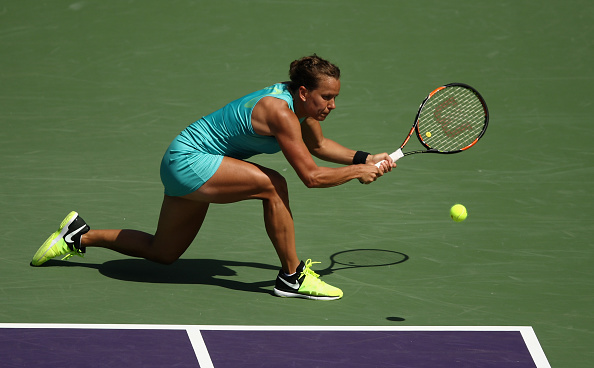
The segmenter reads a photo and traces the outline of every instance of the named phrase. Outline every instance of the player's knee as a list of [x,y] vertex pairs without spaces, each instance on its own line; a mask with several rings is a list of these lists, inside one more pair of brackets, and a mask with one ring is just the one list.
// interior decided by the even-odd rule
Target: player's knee
[[145,257],[149,260],[160,264],[167,265],[171,265],[180,258],[183,253],[173,250],[175,247],[173,241],[165,246],[158,246],[154,243],[153,243],[148,255]]
[[276,171],[273,171],[269,176],[270,180],[270,184],[268,188],[269,195],[283,199],[288,198],[288,185],[286,179]]
[[164,265],[170,265],[172,264],[179,259],[179,255],[164,254],[161,254],[151,257],[151,260],[157,263]]

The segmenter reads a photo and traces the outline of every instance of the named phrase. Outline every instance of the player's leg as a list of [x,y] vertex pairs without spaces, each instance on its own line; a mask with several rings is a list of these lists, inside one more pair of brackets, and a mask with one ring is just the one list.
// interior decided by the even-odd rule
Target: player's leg
[[254,164],[225,157],[221,165],[213,177],[206,182],[201,188],[186,197],[198,201],[207,201],[215,203],[229,203],[249,199],[262,199],[266,229],[278,255],[282,268],[277,277],[274,290],[275,295],[285,297],[295,297],[324,300],[332,300],[341,298],[343,294],[341,290],[320,280],[318,275],[310,269],[312,262],[300,262],[296,252],[294,226],[293,220],[290,208],[287,184],[284,178],[276,171]]
[[136,230],[91,230],[81,237],[81,247],[103,247],[130,256],[145,258],[159,263],[168,264],[172,263],[182,255],[192,242],[204,221],[209,205],[208,203],[192,201],[181,197],[164,196],[157,229],[155,235]]
[[[204,220],[210,203],[229,203],[249,199],[262,199],[264,206],[264,213],[266,228],[286,272],[294,272],[299,262],[295,249],[293,222],[288,203],[288,193],[286,183],[283,177],[275,171],[250,163],[225,157],[215,174],[201,187],[193,193],[182,197],[165,196],[163,202],[157,230],[155,235],[136,230],[90,230],[80,237],[80,243],[75,248],[82,249],[89,247],[104,247],[127,255],[144,258],[162,263],[171,263],[181,256],[194,239]],[[59,252],[52,252],[34,263],[38,266],[52,257],[76,251],[72,247],[60,242]],[[74,211],[71,217],[81,220]],[[64,235],[55,234],[62,240]],[[69,225],[63,227],[70,231]]]
[[294,273],[300,262],[296,252],[294,224],[290,208],[287,184],[285,178],[275,171],[252,163],[225,157],[216,173],[201,187],[196,191],[183,197],[195,201],[217,203],[231,203],[249,199],[261,199],[263,204],[265,226],[269,237],[277,253],[283,269],[287,273]]
[[276,171],[254,164],[225,157],[214,176],[198,190],[185,197],[199,201],[207,201],[215,203],[229,203],[249,199],[262,199],[266,229],[278,255],[282,268],[277,277],[274,290],[275,295],[286,297],[295,297],[325,300],[332,300],[341,298],[343,294],[341,290],[320,280],[318,275],[310,269],[312,262],[300,262],[296,252],[295,241],[294,225],[289,203],[289,198],[287,184],[284,178]]

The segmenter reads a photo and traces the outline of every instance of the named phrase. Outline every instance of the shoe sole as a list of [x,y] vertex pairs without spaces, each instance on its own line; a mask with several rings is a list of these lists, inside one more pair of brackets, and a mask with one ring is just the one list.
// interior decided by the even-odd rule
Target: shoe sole
[[326,300],[324,301],[335,300],[339,299],[343,296],[320,296],[304,294],[297,293],[293,292],[289,292],[274,288],[274,294],[277,296],[287,298],[301,298],[313,300]]
[[[38,253],[41,249],[45,249],[42,254],[37,257],[37,252],[30,264],[33,266],[39,266],[46,262],[47,260],[40,262],[39,261],[35,263],[36,258],[38,260],[43,259],[48,252],[54,247],[59,240],[63,238],[68,230],[69,226],[75,221],[78,216],[78,212],[73,211],[67,215],[65,219],[61,222],[60,227],[57,231],[52,234],[42,245]],[[46,244],[51,240],[50,245],[45,248]]]

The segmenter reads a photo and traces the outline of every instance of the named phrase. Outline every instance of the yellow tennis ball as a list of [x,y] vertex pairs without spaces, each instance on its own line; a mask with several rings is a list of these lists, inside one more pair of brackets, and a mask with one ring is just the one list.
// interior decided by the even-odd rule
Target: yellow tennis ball
[[426,137],[431,137],[431,132],[426,132]]
[[460,222],[465,220],[466,219],[468,214],[466,209],[463,205],[459,204],[455,204],[457,205],[452,206],[450,210],[450,215],[452,219],[456,222]]

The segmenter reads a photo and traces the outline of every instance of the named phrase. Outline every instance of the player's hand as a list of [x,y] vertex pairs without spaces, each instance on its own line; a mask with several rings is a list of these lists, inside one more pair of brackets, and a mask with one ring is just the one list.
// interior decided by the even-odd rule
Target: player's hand
[[379,168],[372,164],[366,164],[360,166],[363,171],[361,175],[358,179],[360,183],[365,184],[369,184],[375,181],[385,173],[384,169],[380,166]]
[[396,167],[396,163],[393,160],[389,155],[388,153],[381,153],[374,155],[370,155],[367,160],[367,163],[374,164],[381,162],[381,165],[379,166],[383,173],[391,171],[392,169]]

